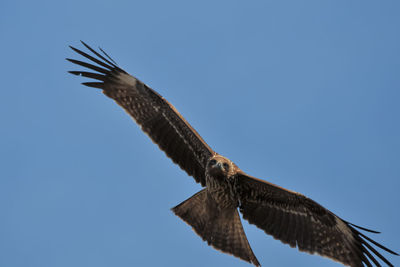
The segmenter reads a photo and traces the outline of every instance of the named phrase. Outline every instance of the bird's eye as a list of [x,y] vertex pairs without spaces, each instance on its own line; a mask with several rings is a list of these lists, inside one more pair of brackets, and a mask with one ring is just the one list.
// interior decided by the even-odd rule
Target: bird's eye
[[224,168],[227,170],[229,169],[229,164],[227,163],[223,163]]
[[210,161],[210,165],[215,165],[216,163],[216,159],[215,161],[214,159]]

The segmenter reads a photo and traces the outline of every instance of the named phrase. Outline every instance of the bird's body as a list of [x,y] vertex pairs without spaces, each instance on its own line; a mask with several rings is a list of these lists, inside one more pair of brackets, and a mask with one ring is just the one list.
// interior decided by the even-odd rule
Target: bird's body
[[209,194],[217,204],[218,208],[222,210],[226,208],[238,208],[238,197],[234,189],[234,177],[235,171],[236,166],[228,159],[219,155],[216,155],[210,159],[207,165],[205,176],[206,176],[206,189]]
[[236,165],[228,159],[216,153],[208,160],[205,171],[206,187],[201,191],[172,209],[175,214],[191,225],[197,234],[210,245],[222,251],[236,256],[257,266],[261,266],[254,254],[249,244],[243,229],[237,209],[239,206],[239,196],[236,191],[235,182],[236,176],[238,169]]
[[371,266],[381,266],[376,257],[390,266],[394,266],[371,245],[374,245],[392,254],[397,254],[361,233],[356,228],[375,233],[376,232],[352,224],[342,219],[316,202],[298,193],[250,176],[239,169],[233,162],[213,151],[201,137],[171,104],[149,87],[117,66],[115,62],[103,51],[104,56],[83,43],[97,58],[72,47],[74,51],[98,65],[71,59],[67,60],[96,72],[73,71],[69,73],[95,79],[97,82],[87,82],[82,84],[92,87],[102,89],[104,94],[112,99],[128,112],[146,134],[177,164],[205,188],[172,209],[174,213],[191,226],[198,235],[210,245],[226,253],[231,254],[257,266],[261,266],[251,248],[244,232],[238,210],[242,213],[244,219],[286,244],[312,254],[316,253],[352,267]]

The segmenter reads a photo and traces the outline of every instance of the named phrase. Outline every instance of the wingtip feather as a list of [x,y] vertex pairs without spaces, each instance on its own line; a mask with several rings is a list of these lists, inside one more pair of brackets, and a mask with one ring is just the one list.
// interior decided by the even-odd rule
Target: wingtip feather
[[81,76],[81,72],[79,71],[68,71],[68,73],[78,76]]
[[81,84],[89,87],[91,87],[100,89],[104,89],[104,83],[98,82],[84,82]]
[[380,234],[381,232],[374,230],[359,226],[360,225],[356,225],[352,223],[345,221],[346,223],[350,225],[365,231],[377,234]]

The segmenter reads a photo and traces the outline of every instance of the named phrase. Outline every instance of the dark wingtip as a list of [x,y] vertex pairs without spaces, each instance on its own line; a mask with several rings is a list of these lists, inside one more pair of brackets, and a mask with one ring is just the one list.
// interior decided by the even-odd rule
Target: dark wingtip
[[79,71],[68,71],[68,73],[79,76],[81,76],[81,72]]
[[108,74],[109,72],[109,70],[105,69],[102,68],[85,62],[73,59],[67,58],[67,60],[73,63],[90,69],[104,74]]
[[362,230],[373,233],[378,234],[382,233],[381,232],[374,230],[368,229],[364,227],[363,227],[350,223],[350,225],[351,225]]
[[118,66],[118,65],[105,51],[100,47],[98,47],[101,52],[112,62],[116,65],[114,66]]
[[365,239],[366,240],[363,240],[364,245],[366,246],[374,252],[374,254],[375,254],[379,256],[380,254],[371,249],[369,244],[365,241],[368,241],[375,245],[381,249],[382,249],[394,255],[396,255],[398,256],[399,254],[393,251],[379,243],[365,235],[354,228],[352,228],[352,231],[359,236]]
[[104,54],[107,58],[104,57],[99,53],[92,48],[87,44],[81,40],[81,43],[89,50],[101,59],[103,60],[109,64],[113,67],[118,68],[117,64],[115,63],[113,59],[111,59],[100,47],[100,51],[104,53]]
[[91,47],[83,41],[81,40],[79,41],[87,48]]
[[100,89],[104,89],[104,83],[100,82],[84,82],[81,84],[89,87],[92,87]]
[[[71,45],[68,45],[69,48],[75,52],[79,53],[80,52],[79,49],[78,49]],[[67,58],[67,60],[71,61],[72,60]]]
[[358,225],[356,225],[347,221],[343,220],[343,221],[349,225],[350,225],[359,229],[369,232],[377,234],[380,234],[381,232],[374,230],[369,229],[364,227],[362,227]]
[[82,40],[79,41],[85,46],[89,46]]
[[69,46],[70,48],[76,52],[80,53],[78,52],[79,50],[78,49],[70,45]]

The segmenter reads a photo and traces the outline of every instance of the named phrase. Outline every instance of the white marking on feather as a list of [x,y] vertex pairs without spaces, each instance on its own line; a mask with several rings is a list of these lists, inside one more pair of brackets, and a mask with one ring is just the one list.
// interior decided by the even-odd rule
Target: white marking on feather
[[352,239],[353,239],[353,237],[352,233],[350,229],[342,220],[337,217],[335,217],[336,222],[337,224],[337,228],[348,237]]
[[118,73],[117,77],[121,83],[123,83],[130,86],[135,86],[137,82],[137,79],[132,76],[128,74],[124,73],[120,72],[122,73]]
[[[201,160],[197,157],[195,152],[193,148],[190,143],[186,140],[184,136],[172,122],[166,115],[163,111],[161,114],[168,122],[173,128],[175,131],[183,141],[186,144],[196,157],[195,156],[196,160],[200,163],[200,165],[202,164]],[[156,109],[156,111],[158,111],[154,106],[152,107]]]

